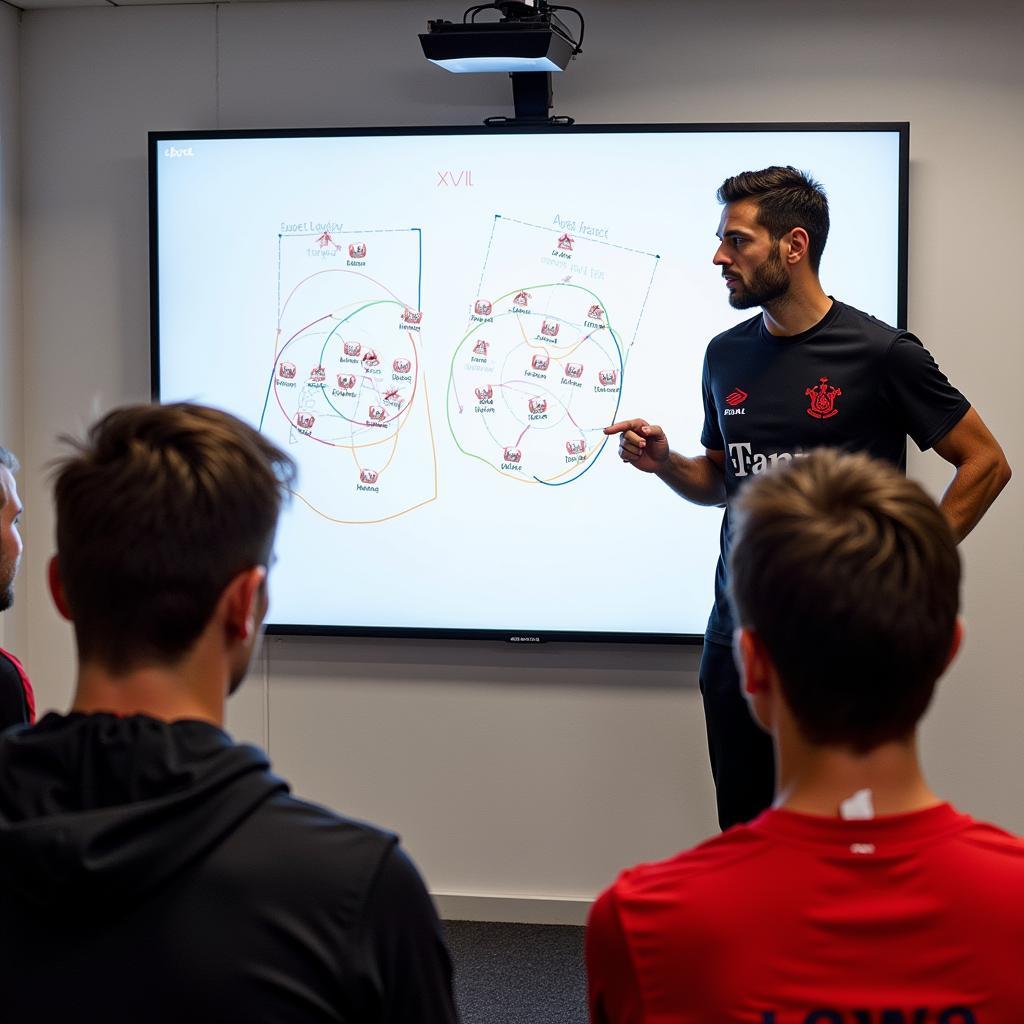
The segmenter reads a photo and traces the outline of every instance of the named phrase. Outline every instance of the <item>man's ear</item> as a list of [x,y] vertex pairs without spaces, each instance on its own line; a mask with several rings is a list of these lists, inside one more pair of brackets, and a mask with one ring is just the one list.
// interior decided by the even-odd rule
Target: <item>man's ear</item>
[[776,722],[778,702],[780,692],[777,673],[766,647],[758,634],[751,629],[741,628],[736,634],[734,644],[743,693],[754,719],[763,730],[772,734]]
[[50,594],[56,608],[60,615],[68,621],[73,621],[72,616],[66,598],[63,584],[61,579],[58,556],[53,554],[48,564],[47,575]]
[[956,618],[948,652],[942,668],[943,673],[947,670],[955,658],[962,644],[964,635],[964,622],[958,615]]
[[266,566],[253,566],[237,574],[229,583],[222,594],[220,603],[225,629],[229,640],[249,641],[259,629],[265,609],[263,602],[264,594],[263,586],[267,575]]
[[772,663],[761,639],[755,631],[747,628],[740,628],[737,632],[735,648],[738,668],[740,672],[744,692],[752,696],[769,691],[772,687],[774,675]]
[[786,250],[785,260],[787,264],[793,265],[807,259],[809,252],[809,236],[805,228],[795,227],[789,231],[785,237],[786,245]]

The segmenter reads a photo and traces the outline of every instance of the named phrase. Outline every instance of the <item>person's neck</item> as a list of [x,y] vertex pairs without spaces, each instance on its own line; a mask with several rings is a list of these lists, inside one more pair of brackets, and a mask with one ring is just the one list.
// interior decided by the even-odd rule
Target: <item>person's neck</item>
[[784,296],[762,307],[762,316],[765,327],[771,335],[781,337],[789,337],[800,334],[812,328],[821,321],[833,305],[833,301],[823,290],[816,278],[812,281],[804,284],[793,283]]
[[146,664],[116,672],[99,662],[85,662],[80,665],[72,711],[87,713],[107,712],[121,717],[137,714],[144,714],[162,721],[201,720],[222,728],[225,716],[226,668],[204,657],[194,649],[172,665]]
[[861,755],[847,748],[815,747],[800,739],[790,743],[778,742],[778,772],[775,807],[807,814],[834,817],[839,815],[841,805],[860,790],[869,790],[874,814],[881,816],[914,812],[938,805],[943,802],[929,787],[921,771],[915,736],[903,741],[886,743]]

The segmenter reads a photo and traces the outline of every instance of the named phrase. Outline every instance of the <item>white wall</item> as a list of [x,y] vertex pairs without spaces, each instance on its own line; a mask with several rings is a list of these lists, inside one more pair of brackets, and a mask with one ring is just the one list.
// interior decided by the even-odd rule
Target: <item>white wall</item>
[[[19,124],[19,18],[17,10],[0,2],[0,444],[16,452],[21,450],[22,438],[21,285],[18,250],[20,233],[19,200],[20,133]],[[0,616],[0,643],[17,648],[21,632],[18,628],[20,585],[17,589],[15,608]]]
[[[145,134],[148,129],[323,125],[473,123],[510,107],[507,79],[449,77],[422,61],[416,38],[430,16],[458,17],[464,5],[445,0],[355,0],[341,4],[290,3],[39,11],[24,16],[22,62],[27,493],[33,511],[29,526],[27,659],[43,705],[65,706],[71,689],[72,644],[42,592],[52,524],[40,470],[60,430],[77,430],[111,404],[148,396],[148,334]],[[230,722],[237,733],[267,743],[276,765],[303,794],[398,829],[438,892],[576,898],[591,896],[624,863],[668,854],[711,833],[715,825],[693,649],[551,647],[522,650],[498,644],[273,640],[260,670],[235,701]],[[1022,108],[1024,74],[1017,50],[1024,16],[1012,3],[851,2],[838,9],[804,0],[783,4],[696,2],[590,0],[585,53],[556,86],[556,110],[586,122],[789,120],[909,120],[912,124],[910,320],[955,382],[974,400],[1019,468],[1024,461],[1024,416],[1017,395],[1024,362],[1017,298],[1015,240],[1024,233]],[[927,764],[938,787],[969,809],[1024,831],[1024,777],[1017,765],[1024,696],[1013,635],[1022,610],[1021,488],[1016,480],[966,545],[968,642],[924,731]],[[936,456],[913,457],[910,470],[938,491],[947,475]],[[639,515],[648,481],[635,479]]]

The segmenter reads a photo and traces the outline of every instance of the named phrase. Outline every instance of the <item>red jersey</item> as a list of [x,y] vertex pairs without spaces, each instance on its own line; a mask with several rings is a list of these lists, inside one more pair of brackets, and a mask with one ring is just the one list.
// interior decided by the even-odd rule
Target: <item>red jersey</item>
[[667,861],[630,868],[598,899],[591,912],[586,941],[591,1018],[597,1024],[975,1024],[1022,1024],[1024,1011],[1024,840],[941,805],[918,812],[857,821],[772,810]]

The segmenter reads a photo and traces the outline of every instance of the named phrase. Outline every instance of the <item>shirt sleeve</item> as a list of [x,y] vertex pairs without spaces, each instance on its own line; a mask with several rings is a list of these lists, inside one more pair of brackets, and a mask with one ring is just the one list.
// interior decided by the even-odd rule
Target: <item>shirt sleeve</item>
[[644,1018],[641,991],[617,906],[613,887],[605,891],[594,904],[590,913],[585,939],[585,953],[588,988],[588,1001],[591,1024],[642,1024]]
[[399,846],[394,845],[381,867],[368,903],[365,932],[378,977],[382,999],[381,1024],[458,1024],[452,985],[452,965],[434,905],[415,866]]
[[913,334],[903,333],[896,336],[887,352],[882,393],[883,399],[905,423],[907,433],[922,451],[929,449],[943,438],[970,408],[970,404],[961,392],[951,385],[929,352]]
[[705,352],[702,374],[702,394],[704,413],[704,422],[701,437],[701,443],[707,449],[713,451],[722,451],[725,447],[723,436],[720,429],[718,414],[713,395],[711,385],[708,356]]

